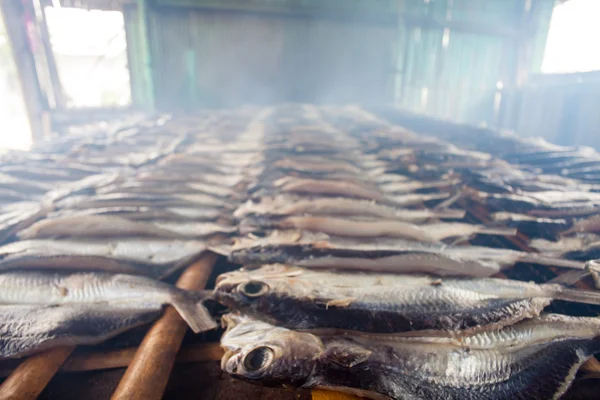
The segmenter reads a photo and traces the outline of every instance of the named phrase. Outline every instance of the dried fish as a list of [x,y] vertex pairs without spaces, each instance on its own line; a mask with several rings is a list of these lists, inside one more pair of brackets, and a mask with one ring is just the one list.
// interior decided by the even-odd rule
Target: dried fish
[[139,220],[183,221],[213,221],[227,214],[222,209],[216,208],[192,207],[174,207],[156,208],[145,206],[115,206],[113,207],[106,207],[92,208],[80,210],[65,209],[48,213],[46,218],[73,217],[99,215],[120,216],[134,221]]
[[234,310],[243,311],[264,320],[293,329],[313,329],[326,328],[361,331],[375,333],[392,333],[422,331],[445,331],[450,333],[487,330],[513,324],[518,321],[538,315],[554,299],[595,304],[600,304],[600,292],[580,291],[553,284],[538,285],[531,283],[501,279],[437,279],[433,277],[409,275],[338,273],[305,270],[301,268],[281,265],[270,265],[254,270],[241,270],[220,275],[214,294],[215,299]]
[[161,312],[160,305],[149,306],[138,309],[124,305],[118,308],[106,306],[101,304],[80,304],[76,305],[49,306],[29,305],[0,305],[0,358],[14,358],[21,357],[55,347],[74,345],[90,345],[100,343],[132,328],[149,323],[158,318]]
[[564,231],[563,235],[568,235],[574,233],[583,233],[583,232],[600,234],[600,216],[595,215],[585,219],[577,222],[569,229]]
[[429,182],[425,181],[420,181],[402,182],[387,184],[380,185],[382,191],[386,193],[393,194],[409,193],[414,192],[420,189],[443,188],[455,185],[461,182],[455,179],[453,180],[449,180],[433,181]]
[[223,226],[211,223],[192,222],[192,223],[149,221],[142,222],[129,220],[118,216],[96,215],[48,218],[38,222],[18,233],[19,238],[24,239],[71,238],[98,238],[141,237],[168,238],[197,238],[222,233],[233,232],[236,228]]
[[465,217],[465,210],[452,209],[430,210],[416,210],[395,208],[372,201],[344,198],[323,198],[305,199],[286,196],[262,197],[259,202],[248,201],[234,212],[235,218],[242,218],[249,215],[266,215],[270,216],[301,215],[307,214],[314,215],[327,215],[331,216],[342,215],[364,216],[377,217],[410,222],[420,222],[434,218],[442,218],[459,219]]
[[399,238],[380,238],[371,241],[357,238],[344,238],[315,233],[292,231],[274,231],[264,238],[245,238],[237,241],[236,245],[226,253],[232,262],[247,265],[277,263],[290,264],[314,268],[330,268],[401,273],[417,272],[443,275],[484,277],[492,275],[519,262],[527,262],[535,264],[577,269],[584,269],[584,263],[539,254],[522,252],[506,249],[500,249],[477,246],[449,246],[438,243],[428,243],[404,240]]
[[138,238],[124,238],[117,240],[26,240],[10,243],[0,247],[0,270],[21,269],[57,269],[96,270],[144,275],[157,278],[164,277],[192,262],[205,250],[206,246],[202,241],[163,240]]
[[92,273],[64,273],[37,271],[24,271],[20,272],[5,272],[0,275],[0,304],[28,304],[51,305],[78,304],[99,304],[103,306],[123,307],[156,309],[166,304],[172,305],[195,332],[199,332],[213,329],[216,325],[207,310],[201,305],[200,300],[190,293],[167,284],[148,278],[139,276],[96,272]]
[[71,196],[57,203],[57,207],[62,208],[79,209],[83,209],[103,207],[137,206],[158,207],[190,207],[194,206],[223,207],[227,207],[228,203],[226,200],[203,194],[160,195],[156,194],[132,193],[110,193],[112,194],[97,195],[92,197],[84,196]]
[[301,179],[289,177],[289,178],[273,184],[283,193],[300,193],[317,195],[344,196],[379,201],[384,200],[383,195],[376,189],[355,183],[349,182],[325,180],[321,180]]
[[600,332],[599,319],[573,318],[551,315],[482,336],[478,335],[465,338],[465,344],[426,340],[388,341],[352,335],[332,336],[293,331],[236,315],[229,315],[224,318],[228,328],[221,341],[225,353],[221,362],[222,368],[234,377],[269,386],[293,386],[305,388],[325,388],[359,395],[376,400],[391,399],[413,399],[417,400],[440,399],[458,400],[519,399],[557,399],[569,388],[580,365],[594,354],[600,352],[600,342],[595,340]]

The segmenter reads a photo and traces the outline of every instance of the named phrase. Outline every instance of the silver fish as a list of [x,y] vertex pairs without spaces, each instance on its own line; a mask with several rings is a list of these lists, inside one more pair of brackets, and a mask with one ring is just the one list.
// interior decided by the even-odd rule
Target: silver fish
[[141,182],[131,181],[133,182],[119,183],[103,187],[98,189],[97,193],[101,194],[118,193],[136,193],[169,194],[176,193],[180,194],[185,193],[202,193],[223,198],[231,197],[235,197],[235,192],[229,189],[218,186],[199,183],[177,183],[169,185],[164,185],[164,182]]
[[290,177],[285,177],[288,179],[273,183],[282,193],[300,193],[318,195],[343,196],[379,201],[384,201],[384,196],[376,189],[355,183],[349,182],[330,180],[324,180],[302,179]]
[[203,194],[182,194],[166,195],[135,193],[110,193],[91,197],[87,196],[71,196],[60,201],[56,204],[58,208],[83,209],[103,207],[128,206],[167,207],[196,207],[200,206],[217,207],[226,207],[229,205],[226,200]]
[[140,238],[124,238],[119,240],[52,240],[26,240],[10,243],[0,247],[0,270],[21,269],[60,269],[99,270],[151,276],[157,278],[164,277],[194,261],[206,248],[205,243],[198,241],[164,240],[155,240]]
[[28,228],[17,233],[20,239],[69,238],[84,238],[105,237],[109,238],[128,237],[185,238],[197,238],[216,234],[233,232],[236,228],[226,227],[212,223],[193,222],[189,223],[152,221],[133,221],[117,216],[111,216],[87,215],[89,216],[60,217],[51,219],[47,218],[34,224]]
[[439,188],[444,188],[455,185],[460,183],[460,181],[456,179],[450,179],[452,180],[430,181],[432,182],[422,181],[398,182],[387,184],[380,185],[381,190],[385,193],[392,194],[397,194],[410,193],[420,189]]
[[54,347],[76,345],[91,345],[100,343],[132,328],[150,323],[159,317],[161,313],[161,307],[157,305],[138,309],[124,305],[118,308],[110,307],[100,304],[80,304],[76,305],[50,306],[28,305],[0,305],[0,358],[13,358],[22,357]]
[[281,265],[271,265],[252,270],[241,270],[222,274],[218,279],[214,294],[215,299],[232,309],[251,314],[261,319],[294,329],[310,329],[327,328],[382,333],[415,332],[422,335],[424,331],[444,331],[450,333],[497,328],[513,324],[518,321],[538,315],[554,299],[600,305],[600,292],[570,289],[557,284],[538,284],[494,278],[472,279],[438,279],[434,277],[413,275],[338,273],[311,270]]
[[466,342],[474,345],[424,339],[388,341],[351,335],[332,336],[298,332],[274,326],[237,315],[223,317],[228,329],[220,342],[225,351],[220,367],[234,377],[269,386],[291,385],[302,388],[325,388],[363,396],[374,400],[397,399],[429,400],[434,399],[464,400],[539,399],[557,399],[563,395],[571,384],[579,367],[593,354],[600,352],[600,343],[596,338],[600,333],[600,325],[597,319],[568,317],[551,315],[491,333],[483,337],[477,335],[465,338]]
[[445,223],[418,225],[403,221],[395,220],[390,220],[386,218],[354,217],[339,218],[326,216],[313,216],[304,215],[300,216],[289,216],[279,219],[264,217],[249,217],[241,222],[240,232],[245,233],[264,228],[269,229],[275,228],[280,229],[305,230],[315,232],[319,232],[342,237],[379,238],[386,237],[395,237],[429,243],[435,243],[450,237],[468,237],[474,234],[501,235],[514,236],[517,232],[515,228],[495,227],[489,227],[478,225],[462,223]]
[[271,216],[300,215],[308,214],[313,215],[347,215],[377,217],[410,222],[420,222],[434,218],[446,218],[459,219],[464,217],[466,213],[464,210],[453,209],[435,210],[413,210],[396,208],[370,201],[346,198],[333,198],[295,199],[288,196],[262,197],[259,202],[248,201],[237,209],[234,213],[235,218],[242,218],[249,215],[267,215]]
[[394,238],[379,238],[372,240],[361,238],[342,238],[319,233],[291,231],[273,231],[264,238],[251,237],[236,239],[236,243],[231,249],[214,249],[218,253],[227,255],[232,262],[247,265],[277,263],[292,264],[314,268],[330,268],[400,273],[416,272],[443,275],[484,277],[493,275],[504,269],[512,267],[516,262],[524,262],[575,269],[582,269],[586,266],[581,262],[507,249],[500,249],[477,246],[449,246],[438,243],[427,243]]
[[67,209],[51,212],[47,214],[47,218],[51,218],[64,217],[68,216],[73,217],[95,215],[111,215],[120,216],[134,221],[139,220],[187,221],[213,221],[227,214],[223,210],[218,208],[176,207],[155,208],[146,206],[115,206],[113,207],[106,207],[92,208],[81,210],[73,210]]
[[0,304],[28,304],[51,305],[78,304],[98,304],[102,303],[106,306],[141,308],[147,307],[155,309],[167,304],[172,305],[195,332],[199,332],[213,329],[216,325],[207,310],[199,303],[198,299],[181,289],[153,279],[140,276],[119,274],[111,274],[98,272],[92,273],[65,273],[34,271],[24,271],[22,272],[5,272],[0,274]]

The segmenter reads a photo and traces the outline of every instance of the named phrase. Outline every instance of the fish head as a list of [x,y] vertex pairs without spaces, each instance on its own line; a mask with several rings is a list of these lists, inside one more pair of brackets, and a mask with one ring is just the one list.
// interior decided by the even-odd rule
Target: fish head
[[310,290],[303,281],[294,278],[304,273],[304,269],[278,264],[274,264],[255,269],[243,269],[220,275],[217,279],[217,284],[213,295],[215,300],[234,310],[259,311],[267,311],[272,310],[282,305],[282,300],[290,293],[302,293]]
[[227,330],[221,340],[221,345],[225,351],[221,364],[222,369],[234,377],[251,382],[256,382],[266,386],[277,387],[290,385],[298,387],[303,385],[311,379],[311,375],[324,351],[324,345],[318,337],[309,333],[298,332],[275,326],[242,315],[230,314],[224,317],[224,321],[227,325]]

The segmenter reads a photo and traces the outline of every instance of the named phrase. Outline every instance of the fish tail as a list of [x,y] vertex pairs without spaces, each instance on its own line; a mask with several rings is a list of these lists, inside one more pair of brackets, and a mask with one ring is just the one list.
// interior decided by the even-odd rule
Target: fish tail
[[233,247],[232,245],[226,244],[217,244],[213,245],[210,245],[207,249],[219,255],[225,256],[229,256],[232,251]]
[[183,319],[195,333],[205,332],[216,328],[217,324],[212,316],[203,304],[204,297],[181,291],[172,296],[172,305]]
[[483,235],[495,235],[510,236],[514,236],[518,233],[516,228],[505,227],[501,227],[485,226],[480,229],[479,229],[477,233]]
[[561,287],[553,292],[552,297],[557,300],[596,305],[600,305],[600,291],[584,290],[573,288]]

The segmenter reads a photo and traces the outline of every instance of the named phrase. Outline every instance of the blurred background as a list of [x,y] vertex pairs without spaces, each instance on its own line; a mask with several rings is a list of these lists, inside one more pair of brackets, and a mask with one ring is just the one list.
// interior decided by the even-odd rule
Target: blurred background
[[0,147],[27,149],[34,140],[44,140],[62,125],[115,117],[130,110],[189,112],[200,109],[296,102],[327,104],[394,105],[405,110],[459,122],[518,131],[521,136],[540,136],[558,144],[600,148],[600,43],[600,0],[167,0],[0,0],[2,16],[0,27]]

